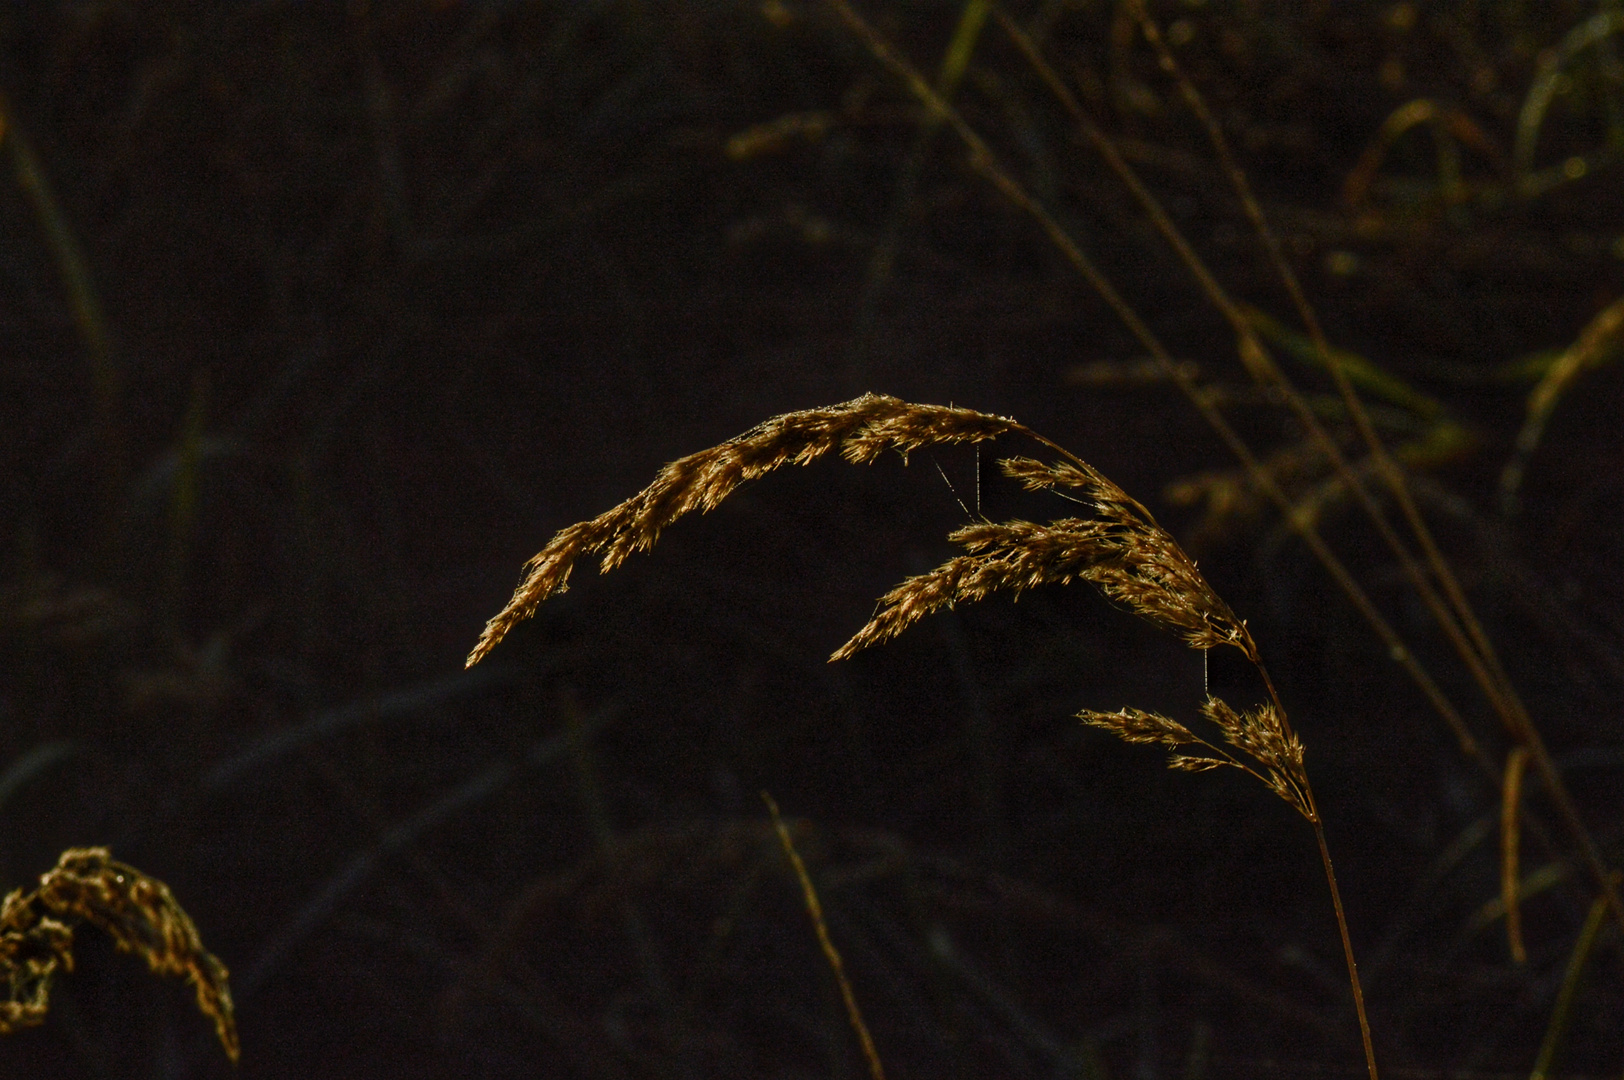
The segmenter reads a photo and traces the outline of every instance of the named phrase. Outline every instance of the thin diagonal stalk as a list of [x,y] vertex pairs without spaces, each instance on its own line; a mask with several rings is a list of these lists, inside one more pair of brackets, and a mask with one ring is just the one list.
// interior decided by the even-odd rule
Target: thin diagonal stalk
[[120,418],[124,374],[113,346],[100,296],[86,252],[59,203],[42,161],[18,123],[5,96],[0,93],[0,143],[9,156],[17,184],[32,205],[40,231],[55,260],[75,324],[83,340],[90,362],[92,385],[92,417],[103,460],[103,505],[110,510],[119,498],[124,466],[124,446]]
[[[1021,28],[1005,12],[996,13],[1001,26],[1112,169],[1236,333],[1247,368],[1281,390],[1289,407],[1368,515],[1443,628],[1471,664],[1473,650],[1409,550],[1365,484],[1302,395],[1261,344],[1245,310],[1225,290],[1104,131],[1096,125]],[[1337,356],[1332,356],[1319,325],[1250,192],[1225,143],[1219,153],[1280,271],[1309,327],[1312,340],[1323,354],[1380,469],[1396,465],[1386,453]],[[1495,700],[1499,692],[1484,671],[1485,692]],[[1148,38],[1156,32],[1141,8],[1139,12]],[[1223,136],[1213,123],[1208,130],[1215,142]],[[1163,67],[1174,71],[1170,54],[1164,53]]]
[[[1305,773],[1303,777],[1302,790],[1310,822],[1313,827],[1327,880],[1342,944],[1370,1080],[1379,1080],[1363,993],[1345,914],[1324,831],[1323,822]],[[1254,657],[1253,662],[1279,715],[1284,716],[1285,711],[1271,678],[1262,662]]]
[[[1508,731],[1528,750],[1546,788],[1573,837],[1615,920],[1624,929],[1624,905],[1611,872],[1592,838],[1528,710],[1513,686],[1488,636],[1418,508],[1401,469],[1384,445],[1335,350],[1331,349],[1313,309],[1217,123],[1194,84],[1183,71],[1140,0],[1133,0],[1144,34],[1157,51],[1162,68],[1174,77],[1189,107],[1203,125],[1221,161],[1344,402],[1360,436],[1422,550],[1428,566],[1449,601],[1448,612],[1360,480],[1349,470],[1321,425],[1277,368],[1277,383],[1337,467],[1401,563],[1406,574],[1458,652]],[[1221,304],[1216,297],[1226,295],[1204,267],[1196,274],[1228,318],[1234,303]],[[1175,245],[1194,273],[1201,263],[1180,235]],[[1178,234],[1163,212],[1164,233]],[[1006,31],[1019,28],[1000,12]],[[1240,326],[1249,326],[1236,308]]]
[[1316,811],[1313,825],[1330,891],[1343,946],[1355,1006],[1361,1030],[1363,1047],[1371,1080],[1379,1080],[1364,1001],[1344,911],[1322,824]]
[[1588,913],[1570,957],[1563,981],[1536,1062],[1530,1075],[1530,1080],[1547,1080],[1566,1031],[1581,980],[1591,952],[1604,922],[1604,901],[1598,897]]
[[1501,888],[1508,943],[1513,962],[1520,966],[1528,962],[1521,926],[1521,905],[1519,899],[1520,867],[1520,809],[1522,780],[1527,754],[1526,748],[1519,746],[1513,748],[1508,757],[1501,802]]
[[775,801],[769,793],[763,791],[761,795],[769,810],[773,826],[800,885],[805,905],[812,920],[819,944],[836,979],[847,1013],[849,1022],[859,1041],[872,1080],[884,1080],[884,1070],[874,1042],[861,1013],[855,994],[845,973],[843,961],[829,934],[818,895],[804,863],[794,846],[792,838]]

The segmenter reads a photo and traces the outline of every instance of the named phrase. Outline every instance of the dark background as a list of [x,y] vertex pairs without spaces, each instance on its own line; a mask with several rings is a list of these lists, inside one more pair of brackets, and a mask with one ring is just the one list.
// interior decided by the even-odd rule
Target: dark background
[[[865,1069],[758,793],[770,789],[794,826],[891,1076],[1178,1078],[1363,1074],[1339,944],[1309,828],[1246,776],[1188,776],[1070,717],[1129,704],[1191,717],[1202,692],[1202,658],[1078,586],[956,610],[848,663],[824,663],[893,583],[942,559],[978,488],[968,450],[856,468],[834,461],[766,478],[601,580],[590,568],[471,673],[461,660],[548,536],[633,494],[664,464],[782,412],[877,392],[1013,415],[1092,462],[1159,513],[1254,632],[1306,745],[1363,968],[1379,1056],[1396,1076],[1526,1076],[1593,890],[1564,857],[1527,842],[1525,870],[1556,879],[1525,903],[1530,963],[1513,966],[1498,919],[1497,795],[1276,514],[1214,515],[1178,496],[1235,467],[1193,409],[1162,382],[1132,378],[1141,351],[1032,223],[1000,198],[852,34],[816,3],[39,3],[0,10],[0,82],[8,121],[0,193],[0,880],[26,887],[68,846],[94,844],[168,882],[234,976],[246,1076],[858,1077]],[[1524,360],[1566,347],[1624,284],[1617,148],[1624,139],[1624,81],[1609,43],[1576,56],[1538,137],[1537,169],[1587,154],[1585,175],[1519,194],[1507,160],[1541,53],[1601,8],[1591,2],[1155,4],[1234,144],[1333,338],[1430,397],[1469,438],[1415,464],[1425,506],[1609,857],[1620,856],[1622,374],[1604,363],[1564,399],[1528,473],[1520,513],[1502,513],[1496,487],[1533,385]],[[1303,439],[1283,409],[1246,384],[1229,331],[1006,40],[989,26],[955,99],[1261,450],[1289,454]],[[1288,322],[1291,310],[1222,172],[1122,6],[1082,0],[1011,7],[1237,296]],[[45,1026],[0,1040],[0,1069],[20,1077],[231,1076],[185,986],[152,977],[86,929]],[[1330,498],[1325,531],[1497,757],[1499,729],[1366,524]],[[1558,1074],[1617,1075],[1624,967],[1609,929],[1581,988]],[[1358,206],[1343,201],[1345,180],[1392,110],[1423,97],[1457,110],[1482,133],[1451,188],[1425,125],[1397,138]],[[925,72],[935,72],[960,12],[951,4],[874,4],[868,14]],[[984,469],[985,511],[1062,517],[1068,507],[1017,500]],[[1380,419],[1395,445],[1424,437],[1427,424],[1389,404]],[[1214,659],[1213,687],[1244,703],[1256,688]],[[1300,364],[1290,370],[1316,395],[1329,380]]]

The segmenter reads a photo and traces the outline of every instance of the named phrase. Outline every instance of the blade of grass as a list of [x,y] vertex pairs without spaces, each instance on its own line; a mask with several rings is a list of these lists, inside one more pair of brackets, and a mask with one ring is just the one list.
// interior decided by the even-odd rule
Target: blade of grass
[[4,807],[29,781],[53,765],[74,756],[78,749],[71,741],[59,740],[40,744],[15,759],[0,775],[0,808]]
[[1440,195],[1446,209],[1456,209],[1469,197],[1460,174],[1458,144],[1465,143],[1498,163],[1501,158],[1492,142],[1477,124],[1457,109],[1423,98],[1405,103],[1387,117],[1344,183],[1343,202],[1350,209],[1357,209],[1364,203],[1380,166],[1397,140],[1416,126],[1426,123],[1432,131],[1438,160]]
[[[1279,387],[1297,417],[1377,527],[1406,570],[1406,574],[1463,654],[1472,652],[1416,562],[1392,528],[1378,504],[1302,396],[1279,369],[1260,342],[1245,312],[1227,293],[1102,130],[1090,118],[1021,28],[1001,10],[997,20],[1126,187],[1236,332],[1241,359],[1258,380]],[[1182,380],[1169,357],[1163,367],[1246,466],[1255,486],[1262,490],[1344,590],[1450,726],[1462,748],[1498,786],[1499,769],[1475,741],[1452,704],[1447,703],[1430,678],[1363,594],[1312,529],[1312,523],[1283,495],[1267,470],[1253,464],[1252,454],[1236,449],[1239,439],[1224,435],[1227,424],[1214,406],[1204,400],[1187,375]],[[1259,209],[1252,220],[1263,229],[1290,285],[1297,283]],[[1225,143],[1221,143],[1232,178],[1246,201],[1251,192]],[[1346,384],[1346,375],[1328,354],[1324,364]],[[1349,404],[1350,414],[1367,419],[1356,397]],[[1214,121],[1208,125],[1216,141],[1223,138]],[[1149,349],[1159,362],[1165,351],[1158,345]]]
[[200,477],[203,440],[207,417],[209,379],[207,369],[200,367],[194,372],[188,405],[183,420],[177,448],[177,463],[170,509],[170,548],[166,587],[163,599],[172,634],[179,638],[193,537],[200,507]]
[[1562,70],[1572,57],[1587,46],[1597,43],[1624,28],[1624,10],[1604,9],[1587,21],[1569,31],[1557,47],[1544,57],[1526,96],[1518,119],[1513,156],[1513,162],[1519,184],[1526,185],[1532,166],[1538,135],[1551,102],[1556,95]]
[[1598,366],[1616,353],[1619,339],[1624,330],[1624,297],[1608,305],[1587,325],[1573,344],[1559,354],[1546,370],[1528,398],[1526,420],[1517,438],[1513,455],[1503,469],[1500,482],[1501,514],[1510,517],[1518,511],[1520,488],[1530,459],[1540,443],[1549,420],[1560,400],[1583,372]]
[[1568,1025],[1582,975],[1606,917],[1605,897],[1598,897],[1591,906],[1569,959],[1563,982],[1535,1064],[1530,1074],[1530,1080],[1547,1080]]
[[1519,860],[1519,823],[1522,780],[1528,755],[1525,747],[1517,746],[1510,751],[1504,775],[1501,814],[1501,873],[1502,901],[1505,909],[1507,937],[1513,961],[1517,966],[1526,963],[1527,957],[1522,932],[1518,889],[1520,873]]
[[778,805],[768,792],[762,791],[761,796],[769,811],[774,828],[798,881],[821,948],[837,982],[851,1026],[859,1042],[873,1080],[884,1080],[883,1066],[844,969],[843,961],[828,932],[819,898],[805,866],[796,849],[788,829],[782,819]]
[[[566,688],[559,695],[559,711],[563,715],[569,767],[575,779],[576,797],[594,843],[600,852],[609,853],[617,845],[617,834],[593,745],[591,717],[585,716],[573,690]],[[624,935],[640,966],[646,992],[662,1013],[670,1017],[674,1011],[674,996],[653,936],[642,908],[633,897],[627,896],[618,905]]]
[[[1411,386],[1403,380],[1387,372],[1363,356],[1350,350],[1331,347],[1329,351],[1354,384],[1393,404],[1405,409],[1424,419],[1437,420],[1444,416],[1445,410],[1441,403]],[[1263,337],[1284,350],[1290,356],[1304,363],[1329,370],[1321,351],[1312,339],[1292,330],[1265,312],[1249,305],[1241,305],[1241,309],[1253,326]]]
[[122,477],[123,460],[119,418],[123,376],[110,341],[99,293],[82,246],[61,209],[44,167],[31,143],[17,123],[9,101],[0,94],[0,140],[8,152],[17,183],[33,207],[39,226],[58,266],[77,327],[89,354],[93,388],[93,414],[98,438],[103,454],[109,498],[117,490]]
[[512,672],[496,667],[481,671],[460,672],[369,696],[315,713],[302,722],[275,729],[213,767],[200,781],[207,790],[227,787],[245,775],[270,765],[317,740],[333,737],[365,723],[418,715],[505,683],[513,678]]
[[[1031,51],[1028,58],[1072,114],[1194,276],[1210,300],[1237,332],[1242,361],[1260,380],[1278,387],[1296,416],[1359,503],[1401,565],[1406,576],[1503,718],[1510,716],[1501,693],[1465,629],[1458,624],[1364,482],[1303,397],[1261,345],[1244,310],[1226,292],[1101,129],[1091,121],[1041,56]],[[1319,322],[1218,123],[1162,39],[1158,27],[1136,0],[1142,31],[1159,53],[1162,66],[1178,83],[1189,108],[1203,124],[1225,170],[1308,331],[1380,473],[1402,505],[1437,577],[1447,586],[1453,580],[1405,488],[1400,471],[1378,436],[1343,366],[1325,338]],[[1488,756],[1478,751],[1479,765],[1498,785],[1499,771]],[[1003,20],[1018,44],[1024,37],[1012,22]],[[1465,606],[1463,596],[1454,605],[1457,613]],[[1468,616],[1461,621],[1476,625]]]
[[[1518,899],[1527,899],[1548,891],[1571,878],[1573,868],[1570,862],[1563,860],[1545,864],[1523,876],[1517,886]],[[1507,914],[1503,895],[1495,895],[1480,906],[1467,921],[1460,934],[1460,940],[1465,941],[1484,931]]]
[[246,999],[258,993],[299,944],[319,928],[348,897],[363,885],[383,861],[414,846],[420,837],[466,808],[497,794],[525,770],[550,766],[572,753],[572,740],[588,738],[618,717],[625,700],[616,698],[579,722],[579,731],[556,734],[535,743],[522,758],[501,758],[407,817],[388,827],[371,843],[348,859],[272,938],[239,982],[239,998]]
[[[850,367],[851,390],[857,393],[866,387],[867,352],[872,340],[880,297],[890,283],[897,253],[910,215],[928,150],[943,122],[935,111],[928,111],[920,120],[912,143],[898,173],[891,208],[882,233],[870,257],[856,319],[856,346]],[[953,35],[938,67],[935,88],[944,100],[951,100],[959,87],[983,31],[991,6],[990,0],[965,0]]]

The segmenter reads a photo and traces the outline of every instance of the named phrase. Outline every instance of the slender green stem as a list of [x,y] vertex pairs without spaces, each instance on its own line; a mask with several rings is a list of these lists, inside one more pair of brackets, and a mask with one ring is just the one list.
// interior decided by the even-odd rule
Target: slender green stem
[[1355,1006],[1358,1018],[1370,1080],[1379,1080],[1362,990],[1343,907],[1324,833],[1323,827],[1316,810],[1312,821],[1329,886],[1343,946]]
[[1529,1080],[1547,1080],[1566,1030],[1581,979],[1593,947],[1605,920],[1607,905],[1605,897],[1598,897],[1592,904],[1569,961],[1564,980],[1534,1067]]

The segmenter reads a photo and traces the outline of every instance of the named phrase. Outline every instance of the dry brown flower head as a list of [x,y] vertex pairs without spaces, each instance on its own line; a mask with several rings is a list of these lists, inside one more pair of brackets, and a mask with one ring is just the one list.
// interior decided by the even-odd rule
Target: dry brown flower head
[[[599,554],[603,571],[611,570],[633,552],[651,549],[663,529],[688,512],[711,510],[739,485],[784,465],[806,464],[835,450],[852,463],[871,462],[890,449],[904,455],[927,446],[982,442],[1008,433],[1026,435],[1058,455],[1052,462],[1013,456],[1000,461],[1002,471],[1028,490],[1051,490],[1091,512],[1044,523],[976,521],[949,534],[966,552],[925,573],[909,577],[881,598],[872,619],[830,657],[838,661],[894,636],[936,611],[1003,592],[1014,596],[1038,586],[1089,580],[1111,600],[1179,636],[1194,649],[1234,646],[1266,676],[1248,628],[1203,578],[1196,564],[1144,506],[1091,466],[1013,420],[964,409],[912,404],[872,393],[841,405],[780,415],[723,444],[670,463],[646,489],[597,518],[562,529],[527,565],[527,575],[507,606],[490,621],[467,662],[476,663],[519,621],[529,616],[546,597],[563,590],[577,557]],[[1311,821],[1317,818],[1303,766],[1303,747],[1289,727],[1270,684],[1270,703],[1242,714],[1214,697],[1203,703],[1202,714],[1221,734],[1216,744],[1165,716],[1134,709],[1082,713],[1080,718],[1132,742],[1161,744],[1172,750],[1171,766],[1195,772],[1228,765],[1252,773]]]
[[786,465],[806,465],[836,450],[850,463],[872,463],[890,449],[904,456],[923,447],[981,442],[1023,428],[1012,420],[961,408],[911,404],[889,396],[868,394],[843,404],[783,414],[717,446],[669,463],[643,491],[596,518],[563,529],[526,566],[526,575],[507,606],[490,620],[466,664],[475,665],[519,622],[531,616],[546,598],[565,589],[575,560],[586,555],[600,555],[602,573],[614,568],[633,552],[650,550],[666,527],[690,512],[711,510],[740,485]]
[[199,1009],[213,1021],[220,1042],[233,1062],[237,1062],[239,1050],[226,968],[203,947],[195,927],[165,884],[111,858],[107,848],[76,848],[63,852],[56,867],[42,876],[40,886],[31,892],[11,891],[0,906],[0,969],[5,972],[9,993],[0,1003],[0,1035],[44,1022],[51,982],[58,970],[71,971],[74,926],[86,921],[110,935],[119,949],[140,956],[156,974],[182,977],[194,986]]
[[1085,710],[1077,715],[1087,724],[1110,731],[1127,742],[1157,744],[1170,748],[1169,767],[1189,771],[1202,771],[1222,767],[1236,767],[1254,776],[1311,822],[1318,820],[1304,765],[1304,746],[1273,703],[1239,714],[1221,699],[1209,696],[1201,707],[1202,716],[1216,726],[1224,742],[1239,751],[1239,755],[1194,733],[1189,728],[1160,714],[1129,708],[1108,712]]

